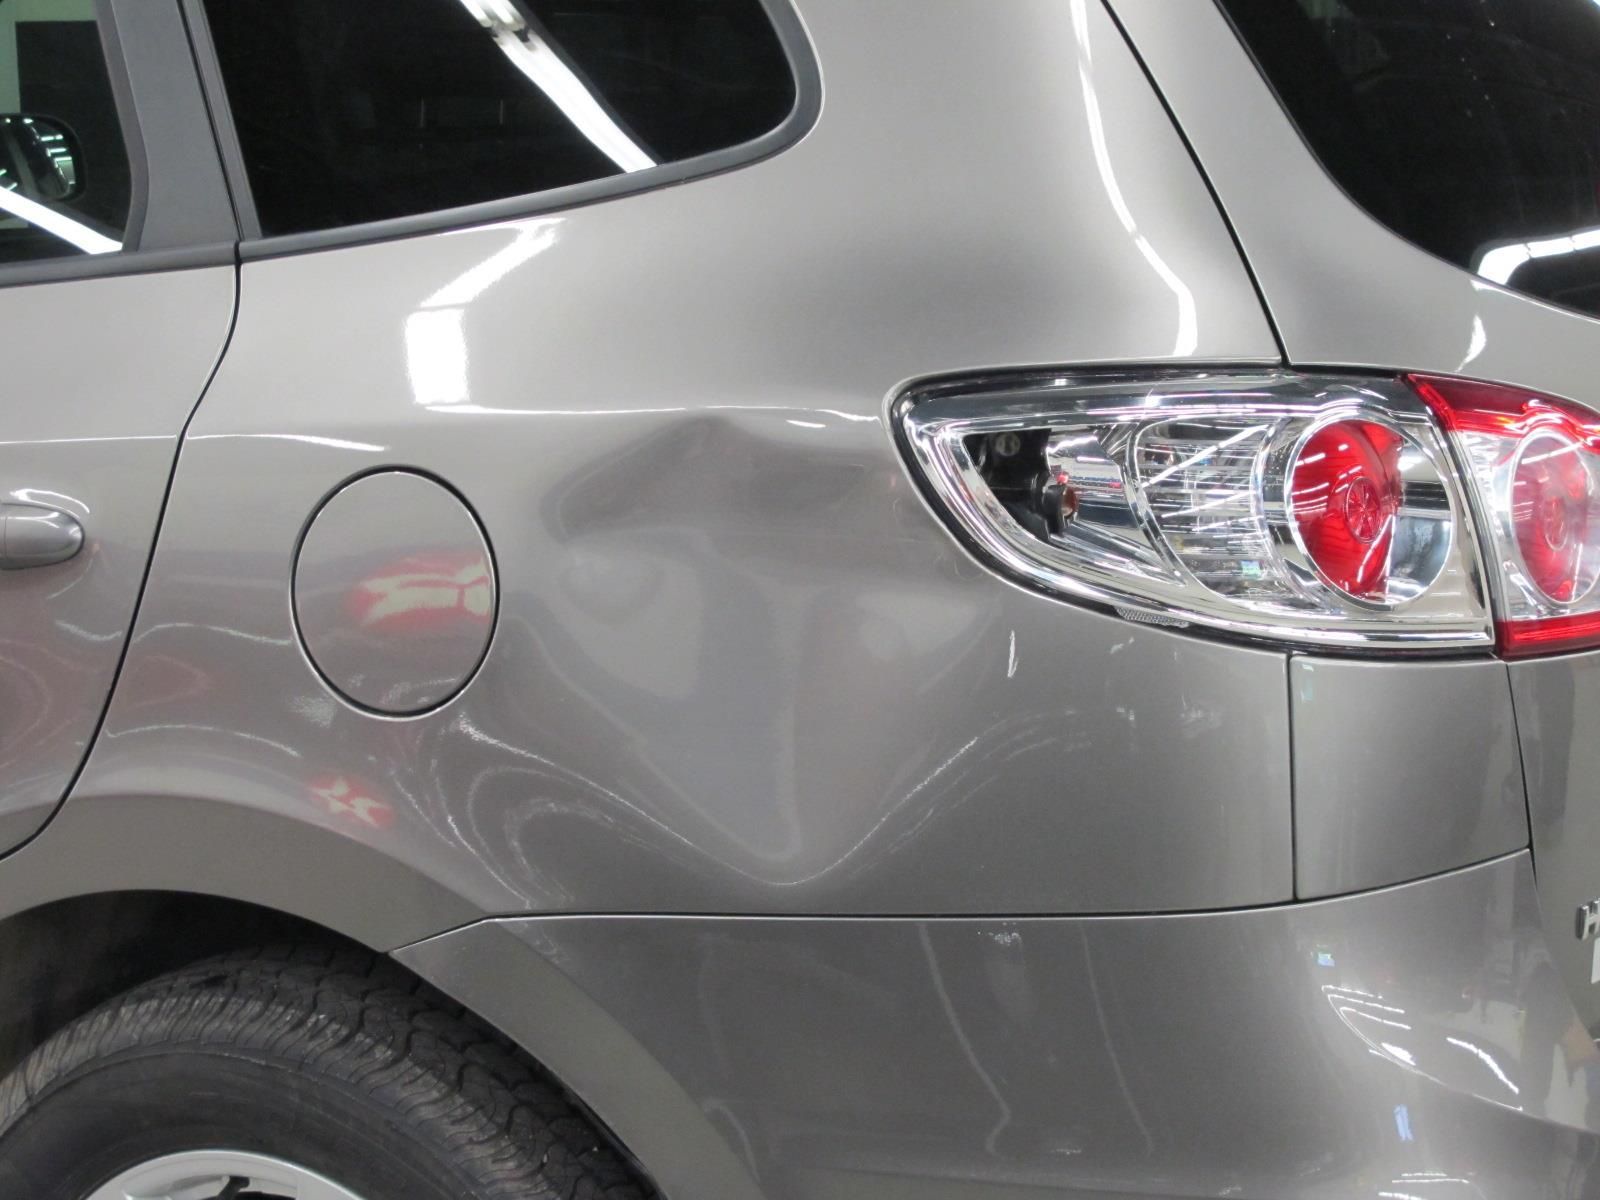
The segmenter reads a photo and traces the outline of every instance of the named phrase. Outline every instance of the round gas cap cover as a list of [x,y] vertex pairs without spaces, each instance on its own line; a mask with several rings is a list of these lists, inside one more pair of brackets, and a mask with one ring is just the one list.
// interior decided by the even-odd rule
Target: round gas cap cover
[[468,506],[448,488],[425,476],[407,471],[386,471],[356,478],[329,497],[313,517],[298,551],[293,580],[293,602],[298,632],[309,660],[330,687],[355,705],[385,714],[410,715],[435,709],[457,695],[472,678],[487,652],[496,616],[496,585],[492,558],[484,533]]

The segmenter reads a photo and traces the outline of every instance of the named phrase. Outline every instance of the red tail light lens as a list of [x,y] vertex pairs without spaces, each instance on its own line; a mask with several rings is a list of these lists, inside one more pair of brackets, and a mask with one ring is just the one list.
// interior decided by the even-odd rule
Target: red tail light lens
[[1600,645],[1600,597],[1595,586],[1600,574],[1600,416],[1568,401],[1501,385],[1427,376],[1410,376],[1410,381],[1447,429],[1473,485],[1493,562],[1499,647],[1504,655],[1521,656]]
[[1584,453],[1582,446],[1555,432],[1541,432],[1523,442],[1512,479],[1511,510],[1517,543],[1532,581],[1544,595],[1557,602],[1568,603],[1580,598],[1583,558],[1589,539],[1589,509],[1592,501],[1593,479],[1586,465],[1578,457]]
[[1291,466],[1289,500],[1296,533],[1307,556],[1324,581],[1345,594],[1362,599],[1380,599],[1387,593],[1391,550],[1403,491],[1399,462],[1403,438],[1392,429],[1369,421],[1341,420],[1317,429],[1302,445]]

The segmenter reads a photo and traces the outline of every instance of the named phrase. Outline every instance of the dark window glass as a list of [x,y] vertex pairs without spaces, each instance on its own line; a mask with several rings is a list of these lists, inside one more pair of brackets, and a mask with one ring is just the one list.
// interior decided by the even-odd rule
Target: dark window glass
[[131,182],[129,163],[91,0],[36,0],[28,5],[0,5],[0,263],[113,252],[121,248],[130,208]]
[[1600,4],[1593,0],[1220,0],[1317,156],[1355,200],[1399,234],[1445,259],[1534,296],[1600,316]]
[[263,233],[288,234],[416,214],[555,188],[694,157],[749,141],[779,126],[795,103],[794,81],[776,33],[759,0],[207,0],[205,5]]

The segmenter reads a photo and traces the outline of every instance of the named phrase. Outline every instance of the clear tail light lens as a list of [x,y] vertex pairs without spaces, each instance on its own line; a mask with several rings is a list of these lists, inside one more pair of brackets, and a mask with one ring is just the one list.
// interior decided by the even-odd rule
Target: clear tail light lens
[[1500,653],[1514,657],[1600,645],[1600,445],[1600,416],[1567,401],[1501,385],[1413,374],[1408,379],[1446,428],[1470,482],[1486,537],[1485,554],[1490,559]]
[[[928,387],[901,398],[895,414],[904,445],[936,508],[966,541],[1032,586],[1110,608],[1126,618],[1153,624],[1203,627],[1277,643],[1344,648],[1488,649],[1495,638],[1478,563],[1472,513],[1430,409],[1405,381],[1263,372],[1259,374],[1056,377]],[[1541,495],[1568,494],[1574,485],[1566,468],[1532,458],[1522,467]],[[1563,569],[1558,548],[1546,575]]]

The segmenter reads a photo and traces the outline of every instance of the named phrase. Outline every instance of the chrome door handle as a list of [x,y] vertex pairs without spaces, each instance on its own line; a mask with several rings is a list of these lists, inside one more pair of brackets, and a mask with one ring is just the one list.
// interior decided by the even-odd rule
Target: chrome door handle
[[84,533],[81,524],[70,514],[41,506],[0,503],[0,570],[12,570],[60,563],[75,557],[84,543]]

